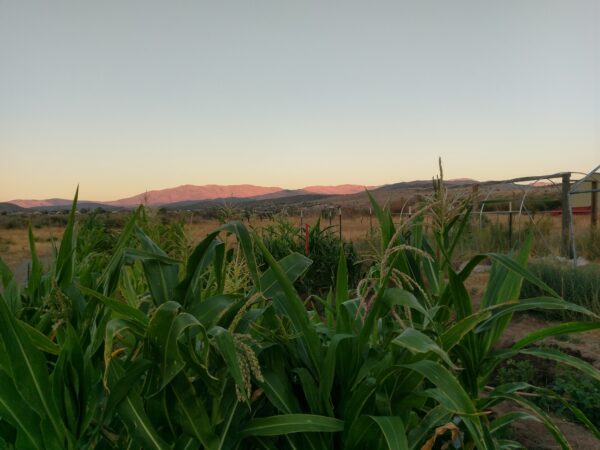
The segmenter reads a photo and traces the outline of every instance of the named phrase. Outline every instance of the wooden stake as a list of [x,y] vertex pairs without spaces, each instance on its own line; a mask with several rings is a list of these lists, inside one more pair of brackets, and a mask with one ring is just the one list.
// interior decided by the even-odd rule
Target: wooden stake
[[342,210],[340,206],[339,211],[339,227],[340,241],[342,241]]
[[512,202],[509,202],[509,226],[508,231],[509,243],[509,247],[512,247],[513,224],[513,222]]
[[562,196],[561,201],[562,205],[562,219],[561,242],[561,255],[565,257],[572,258],[573,256],[572,252],[571,233],[571,217],[570,194],[570,173],[566,173],[562,175]]
[[473,201],[472,205],[472,211],[476,213],[479,209],[479,184],[475,184],[473,185],[472,186],[472,197]]
[[305,255],[308,256],[309,252],[309,227],[308,223],[306,224],[305,225]]
[[591,186],[592,191],[591,196],[591,226],[592,230],[597,227],[598,217],[598,192],[596,191],[598,188],[598,181],[592,181]]

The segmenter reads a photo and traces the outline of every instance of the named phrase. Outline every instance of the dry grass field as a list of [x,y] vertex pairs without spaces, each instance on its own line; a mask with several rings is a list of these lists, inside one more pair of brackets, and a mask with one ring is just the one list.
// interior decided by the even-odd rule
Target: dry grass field
[[[28,272],[28,264],[30,260],[28,229],[4,229],[0,230],[0,256],[16,275],[18,280],[25,280]],[[62,227],[45,227],[33,230],[36,244],[36,250],[41,260],[46,263],[51,260],[54,248],[58,246],[64,230]]]
[[[531,229],[535,237],[534,256],[559,255],[560,245],[561,217],[538,213],[531,216],[513,214],[512,245],[517,243]],[[494,247],[503,243],[508,250],[509,215],[505,214],[487,213],[481,217],[474,214],[469,243],[465,243],[461,253],[465,256],[478,248],[482,251],[504,249]],[[7,229],[0,229],[0,255],[10,268],[20,275],[26,272],[29,253],[28,232],[25,227]],[[364,244],[370,240],[377,227],[376,218],[368,215],[355,213],[348,216],[342,216],[342,236],[345,241],[353,241],[360,249],[369,247]],[[575,216],[574,221],[578,256],[595,261],[600,260],[600,239],[597,235],[595,241],[590,235],[590,216]],[[33,229],[37,251],[41,258],[46,261],[50,259],[54,245],[58,245],[64,228],[57,226],[46,226]],[[195,218],[184,222],[184,229],[190,245],[197,245],[206,235],[220,226],[219,220]],[[312,227],[318,222],[320,216],[314,215],[299,217],[289,216],[283,218],[299,228],[307,224]],[[258,229],[274,225],[276,220],[254,218],[245,222],[250,228]],[[334,233],[339,234],[339,215],[333,215],[331,220],[327,217],[320,219],[321,228],[331,227]],[[396,213],[393,220],[398,224],[407,217]]]

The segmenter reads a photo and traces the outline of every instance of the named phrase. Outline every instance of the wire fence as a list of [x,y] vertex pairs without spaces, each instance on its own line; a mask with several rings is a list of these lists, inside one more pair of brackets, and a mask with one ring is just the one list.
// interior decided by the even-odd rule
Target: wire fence
[[[523,242],[527,235],[533,234],[536,252],[542,254],[566,256],[577,261],[577,239],[583,248],[597,237],[598,207],[597,189],[600,165],[588,173],[566,172],[545,175],[449,186],[448,191],[457,195],[470,195],[473,203],[472,218],[469,231],[473,240],[479,240],[483,248],[486,240],[489,249],[510,249]],[[330,206],[316,211],[312,208],[312,215],[320,218],[322,223],[336,230],[341,239],[351,240],[372,234],[376,225],[372,210],[348,208],[350,213],[346,214],[346,209],[338,206]],[[400,210],[392,213],[394,223],[399,224],[414,214],[413,208],[423,196],[423,192],[416,192],[411,196],[407,196]],[[584,207],[573,207],[572,196],[590,195],[589,205]],[[301,209],[300,216],[300,225],[312,221]],[[579,180],[571,181],[572,175],[580,175]],[[541,192],[543,198],[552,198],[550,202],[539,199]],[[589,189],[586,182],[592,184]]]

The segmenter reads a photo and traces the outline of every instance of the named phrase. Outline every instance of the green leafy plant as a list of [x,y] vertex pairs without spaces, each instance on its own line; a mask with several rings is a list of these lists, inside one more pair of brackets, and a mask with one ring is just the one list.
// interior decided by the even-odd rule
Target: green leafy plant
[[[600,382],[588,376],[583,376],[576,371],[567,368],[559,370],[549,388],[570,404],[578,408],[592,423],[596,424],[600,423]],[[544,398],[541,405],[548,410],[565,416],[573,420],[578,420],[576,415],[560,401]]]
[[502,384],[524,380],[533,380],[537,372],[529,360],[520,360],[508,359],[503,365],[498,368],[497,375],[498,383]]
[[[338,236],[331,227],[322,228],[320,218],[314,225],[309,227],[308,236],[308,256],[313,262],[296,284],[296,288],[304,297],[310,294],[321,295],[326,294],[335,281],[341,243]],[[300,229],[290,221],[281,216],[276,218],[273,224],[257,230],[257,234],[273,257],[278,260],[294,252],[299,253],[305,253],[306,238],[305,231]],[[361,265],[352,242],[347,242],[343,245],[350,286],[355,287],[358,283],[361,272]],[[260,268],[267,268],[267,263],[259,253],[258,258]]]
[[516,383],[527,380],[554,393],[556,395],[536,396],[530,397],[532,402],[547,412],[563,416],[571,420],[578,421],[577,415],[573,413],[573,408],[577,408],[582,413],[594,424],[600,423],[600,381],[581,373],[573,368],[565,367],[550,361],[539,363],[534,366],[531,359],[520,358],[507,360],[498,369],[495,376],[499,384]]

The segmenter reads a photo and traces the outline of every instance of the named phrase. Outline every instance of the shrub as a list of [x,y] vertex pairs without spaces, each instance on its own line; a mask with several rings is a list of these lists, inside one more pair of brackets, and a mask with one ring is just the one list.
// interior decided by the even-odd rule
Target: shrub
[[529,360],[523,359],[521,360],[509,359],[506,363],[499,367],[496,375],[498,384],[502,384],[525,380],[532,381],[536,374],[535,369]]
[[[340,240],[333,227],[321,228],[320,219],[316,224],[309,228],[308,241],[309,251],[308,256],[313,262],[307,271],[297,282],[296,286],[300,293],[304,295],[314,294],[321,295],[326,294],[330,287],[334,286],[340,251]],[[257,231],[263,243],[277,261],[295,252],[305,254],[305,231],[300,229],[293,223],[284,217],[277,215],[273,223]],[[350,287],[356,287],[361,271],[356,251],[352,242],[345,242],[344,247]],[[259,257],[259,266],[264,269],[268,267],[266,261]]]
[[577,239],[577,243],[578,251],[587,259],[596,261],[600,260],[600,227],[595,228],[597,229],[592,229],[584,233],[583,233],[581,237]]
[[[580,409],[587,417],[593,423],[600,427],[600,382],[592,378],[567,367],[564,367],[559,370],[552,384],[547,386],[572,405]],[[571,410],[565,406],[562,402],[554,401],[545,398],[540,402],[546,405],[547,411],[554,411],[572,420],[578,420]]]
[[[570,367],[548,362],[541,364],[534,364],[532,359],[520,357],[516,359],[510,359],[497,369],[495,377],[498,384],[515,383],[526,381],[551,390],[569,404],[581,410],[592,423],[600,424],[600,381],[584,375]],[[571,420],[580,420],[565,403],[549,396],[531,397],[535,403],[550,413],[557,414]]]
[[[567,367],[560,368],[553,381],[548,387],[565,400],[582,411],[592,423],[600,424],[600,381],[594,379]],[[546,408],[546,410],[555,412],[572,420],[578,420],[576,416],[561,402],[547,398],[542,398],[539,403]]]

